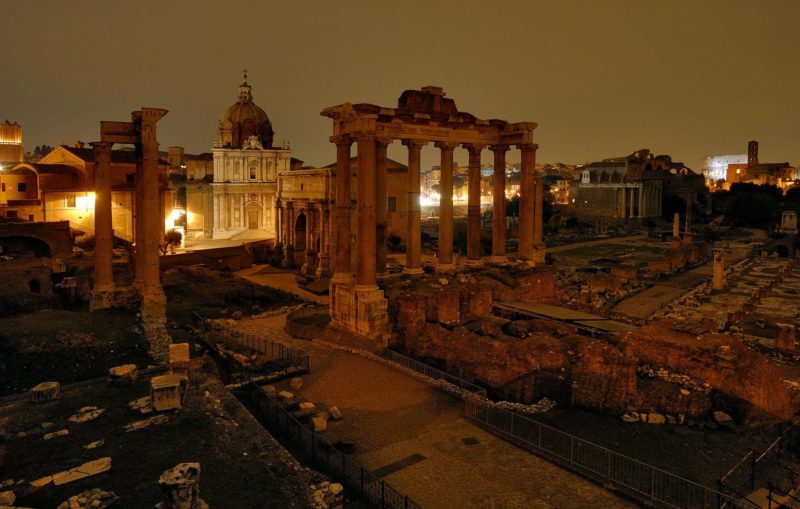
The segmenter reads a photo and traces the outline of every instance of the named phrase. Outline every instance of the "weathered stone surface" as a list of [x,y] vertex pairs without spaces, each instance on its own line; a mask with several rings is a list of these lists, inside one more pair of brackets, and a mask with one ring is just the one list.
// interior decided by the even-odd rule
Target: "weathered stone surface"
[[200,463],[181,463],[163,473],[160,477],[158,483],[165,499],[157,505],[157,509],[207,509],[208,505],[200,498],[199,476],[201,472]]
[[0,506],[13,506],[16,499],[16,496],[14,492],[9,490],[10,491],[6,491],[0,492]]
[[43,440],[49,440],[60,437],[66,436],[70,433],[68,429],[62,429],[54,432],[43,434]]
[[283,403],[291,403],[294,399],[294,395],[292,392],[286,391],[282,391],[277,394],[279,400]]
[[621,418],[624,422],[633,423],[635,422],[639,422],[639,418],[638,415],[634,416],[630,414],[623,414]]
[[723,411],[714,411],[712,415],[715,422],[720,425],[727,424],[731,424],[733,421],[730,415]]
[[46,382],[42,382],[31,389],[31,402],[37,403],[54,400],[60,396],[61,387],[59,382],[55,381],[50,381]]
[[341,412],[339,408],[337,406],[333,406],[328,409],[328,411],[332,420],[339,420],[343,417]]
[[112,463],[111,457],[98,458],[100,459],[87,462],[79,466],[53,475],[52,480],[53,484],[58,486],[99,474],[107,471],[111,469]]
[[124,426],[123,429],[127,432],[143,429],[147,427],[152,425],[156,425],[165,424],[169,419],[167,415],[161,414],[142,420],[132,422]]
[[116,503],[120,499],[112,492],[107,492],[97,488],[85,491],[75,496],[70,497],[68,500],[59,505],[57,509],[104,509]]
[[289,385],[292,390],[297,391],[301,389],[303,385],[303,381],[302,378],[298,377],[293,377],[290,381]]
[[648,423],[651,424],[663,424],[667,421],[664,415],[659,413],[653,412],[649,414]]
[[102,446],[105,444],[105,440],[101,438],[101,440],[94,441],[87,444],[83,446],[84,449],[89,450],[97,448]]
[[126,364],[113,367],[109,369],[109,375],[112,382],[119,383],[132,383],[136,381],[138,377],[138,370],[136,364]]
[[327,430],[328,420],[326,414],[323,413],[319,413],[312,418],[313,431],[317,432],[321,432]]
[[100,409],[95,406],[88,406],[80,409],[79,412],[67,418],[68,422],[75,423],[82,423],[90,421],[95,419],[105,412],[105,409]]
[[150,414],[153,410],[151,397],[147,396],[132,401],[128,403],[129,408],[134,411],[138,412],[142,414]]
[[313,402],[301,402],[297,407],[301,410],[313,410],[316,408]]
[[265,386],[261,386],[261,390],[265,395],[271,399],[275,398],[276,396],[276,387],[272,385],[263,385]]
[[161,411],[177,409],[181,408],[183,395],[185,391],[187,382],[187,376],[172,374],[168,375],[155,376],[151,379],[150,383],[152,407],[157,411]]

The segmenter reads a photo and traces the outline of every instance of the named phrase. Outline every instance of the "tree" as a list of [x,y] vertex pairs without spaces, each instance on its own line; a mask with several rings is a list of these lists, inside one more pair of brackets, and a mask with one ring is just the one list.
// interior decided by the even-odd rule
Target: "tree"
[[163,255],[166,255],[168,250],[174,255],[175,251],[180,245],[183,239],[181,232],[177,230],[173,229],[166,232],[164,236],[164,242],[160,246],[161,251]]

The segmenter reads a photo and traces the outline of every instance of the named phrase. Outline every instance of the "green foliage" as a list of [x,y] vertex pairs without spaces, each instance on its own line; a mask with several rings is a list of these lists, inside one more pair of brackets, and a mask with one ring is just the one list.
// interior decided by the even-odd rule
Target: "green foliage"
[[740,191],[734,193],[732,188],[732,193],[728,199],[725,208],[725,214],[727,219],[736,226],[764,228],[777,221],[780,211],[780,204],[777,198],[771,193]]

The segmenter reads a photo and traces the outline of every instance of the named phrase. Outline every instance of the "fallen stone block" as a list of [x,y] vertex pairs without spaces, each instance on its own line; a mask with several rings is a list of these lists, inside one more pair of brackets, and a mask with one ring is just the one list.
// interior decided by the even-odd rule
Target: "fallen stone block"
[[261,387],[261,390],[268,398],[273,399],[276,397],[277,391],[274,385],[265,385]]
[[123,429],[127,432],[143,429],[149,426],[154,425],[159,425],[167,423],[169,419],[167,415],[161,414],[139,421],[135,421],[124,426]]
[[5,491],[0,493],[0,506],[13,506],[16,499],[16,494],[12,491]]
[[733,420],[730,415],[723,411],[714,411],[712,415],[715,422],[720,425],[729,425],[733,423]]
[[293,377],[290,381],[289,385],[291,389],[297,391],[301,389],[303,385],[303,380],[299,377]]
[[200,463],[181,463],[163,473],[158,480],[158,484],[165,499],[156,505],[156,509],[208,509],[208,505],[200,498],[199,476],[201,472]]
[[55,486],[58,486],[99,474],[107,471],[111,469],[112,459],[109,457],[105,457],[82,464],[80,466],[52,475],[52,481]]
[[293,416],[298,419],[304,419],[309,417],[315,414],[317,410],[313,409],[310,409],[306,410],[298,410],[292,413]]
[[319,432],[327,430],[327,422],[328,420],[326,414],[322,413],[319,413],[312,418],[312,423],[314,432]]
[[138,367],[134,364],[126,364],[113,367],[109,369],[109,376],[112,383],[123,384],[128,384],[136,382],[138,375]]
[[301,410],[315,410],[316,407],[315,407],[314,403],[310,402],[301,402],[298,407]]
[[53,481],[53,477],[51,474],[50,476],[46,476],[35,480],[29,483],[32,487],[39,488],[49,485]]
[[105,442],[104,438],[100,440],[94,441],[87,444],[83,446],[84,449],[89,450],[94,449],[103,446]]
[[89,406],[79,409],[78,413],[69,417],[67,420],[72,423],[82,423],[90,421],[95,419],[105,412],[105,409],[99,409],[95,406]]
[[153,410],[151,397],[147,396],[132,401],[128,403],[129,408],[142,414],[150,414]]
[[49,433],[44,434],[43,437],[44,440],[50,440],[54,438],[65,436],[69,434],[69,430],[67,429],[62,429],[57,431]]
[[278,393],[278,398],[281,402],[286,404],[292,402],[294,398],[294,394],[292,392],[286,391],[282,391]]
[[109,507],[120,500],[113,492],[107,492],[96,488],[94,489],[85,491],[77,495],[71,497],[66,501],[59,505],[56,509],[103,509]]
[[665,424],[666,420],[665,416],[659,413],[653,412],[649,414],[648,423],[653,424]]
[[333,406],[328,409],[328,411],[332,420],[338,420],[342,419],[342,414],[340,410],[339,410],[337,406]]
[[188,379],[185,375],[180,375],[173,374],[157,376],[152,378],[150,383],[151,391],[150,395],[153,408],[157,411],[172,410],[181,408],[183,396],[185,391]]
[[629,414],[623,414],[621,418],[622,418],[623,422],[631,423],[635,422],[639,422],[639,420],[638,416],[633,416]]
[[56,381],[50,381],[46,382],[42,382],[31,389],[31,401],[35,403],[39,403],[57,399],[60,395],[60,389],[61,391],[60,383]]

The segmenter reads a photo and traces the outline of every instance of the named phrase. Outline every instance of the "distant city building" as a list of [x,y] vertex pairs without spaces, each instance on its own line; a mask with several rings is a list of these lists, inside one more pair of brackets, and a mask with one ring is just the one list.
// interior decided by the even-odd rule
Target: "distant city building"
[[706,157],[703,162],[703,171],[709,187],[713,189],[729,189],[731,184],[740,182],[775,185],[783,189],[797,185],[800,178],[800,171],[787,162],[779,163],[760,163],[759,158],[759,143],[753,140],[748,143],[748,149],[746,154],[727,156],[714,156]]
[[15,163],[24,161],[24,149],[22,141],[22,128],[20,124],[16,122],[10,122],[6,119],[0,126],[0,163]]
[[569,194],[568,204],[578,218],[589,219],[611,218],[622,219],[644,218],[661,216],[663,201],[666,196],[677,196],[690,203],[697,202],[698,196],[707,192],[702,175],[694,172],[679,162],[673,162],[670,155],[654,155],[647,149],[641,149],[627,156],[606,159],[583,166],[566,188]]

